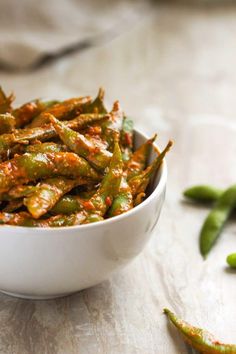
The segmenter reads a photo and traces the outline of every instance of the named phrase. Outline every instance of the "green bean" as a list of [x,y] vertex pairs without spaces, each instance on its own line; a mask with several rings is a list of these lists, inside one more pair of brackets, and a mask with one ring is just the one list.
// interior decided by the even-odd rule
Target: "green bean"
[[166,154],[170,149],[173,144],[170,140],[164,150],[160,153],[150,166],[149,166],[143,171],[138,175],[131,178],[128,182],[132,192],[132,194],[134,197],[141,193],[144,193],[151,179],[159,168]]
[[150,155],[151,150],[153,142],[155,141],[157,135],[156,134],[150,139],[149,139],[136,150],[132,155],[127,163],[126,171],[127,175],[127,180],[128,180],[137,175],[146,168],[147,162]]
[[0,215],[0,224],[11,225],[15,226],[38,227],[59,227],[72,226],[81,224],[86,221],[87,217],[86,213],[82,212],[70,215],[61,215],[53,216],[49,218],[45,219],[34,219],[31,215],[26,212],[12,213],[6,213],[2,212]]
[[82,113],[97,113],[106,114],[107,112],[107,111],[104,105],[104,90],[103,88],[99,88],[99,91],[97,97],[91,102],[86,103],[82,108]]
[[19,107],[13,110],[12,114],[15,118],[16,122],[16,128],[20,128],[25,126],[25,125],[30,123],[33,119],[47,108],[58,102],[56,101],[42,101],[37,99],[26,103]]
[[169,319],[174,325],[182,336],[185,341],[192,347],[204,354],[218,354],[222,353],[227,354],[236,354],[236,345],[230,344],[224,344],[215,339],[212,334],[207,331],[200,328],[194,327],[189,324],[181,319],[177,318],[177,316],[168,309],[164,309],[164,313],[168,316]]
[[111,205],[119,190],[122,177],[123,169],[123,164],[122,157],[119,145],[117,140],[115,140],[114,145],[114,149],[112,157],[110,163],[108,171],[103,178],[100,186],[95,194],[88,201],[83,203],[86,211],[95,212],[99,215],[103,216]]
[[50,107],[40,114],[34,118],[29,127],[33,128],[35,127],[39,127],[43,125],[48,123],[48,114],[50,114],[56,117],[57,119],[62,120],[69,120],[77,116],[82,111],[84,106],[89,103],[91,102],[91,97],[87,96],[88,97],[82,97],[69,99],[62,102],[60,102]]
[[69,177],[71,178],[86,177],[93,180],[99,180],[100,176],[88,163],[88,162],[74,153],[66,152],[60,152],[56,153],[27,153],[0,164],[0,193],[6,192],[16,184],[25,184],[31,181],[34,181],[41,178],[47,178],[61,176]]
[[2,88],[1,86],[0,88],[0,114],[11,113],[12,109],[11,104],[14,99],[14,95],[12,93],[11,95],[7,97]]
[[15,119],[11,114],[7,113],[3,114],[0,114],[0,135],[6,133],[10,133],[14,131],[15,127]]
[[124,114],[120,107],[119,101],[115,101],[113,105],[112,111],[110,113],[110,119],[106,121],[101,124],[102,131],[101,138],[106,141],[110,150],[112,151],[114,146],[114,137],[117,133],[121,131]]
[[62,141],[69,147],[69,149],[88,160],[92,165],[100,170],[104,170],[108,166],[111,156],[110,152],[94,144],[92,140],[77,132],[69,128],[64,124],[53,117],[51,117],[50,120]]
[[104,220],[104,218],[102,216],[95,213],[90,213],[92,214],[88,214],[85,219],[82,223],[82,224],[86,224],[100,221]]
[[108,211],[108,216],[111,217],[122,214],[133,208],[133,199],[132,195],[131,190],[125,178],[123,176],[121,183],[118,194],[116,196],[109,210]]
[[133,122],[130,118],[124,117],[122,123],[122,125],[120,137],[121,151],[122,151],[123,161],[127,161],[131,158],[132,154],[133,146]]
[[37,153],[54,152],[63,152],[68,151],[67,147],[65,145],[53,143],[54,142],[47,142],[43,143],[39,143],[31,145],[26,146],[24,152],[33,153]]
[[62,196],[68,192],[73,188],[78,185],[86,182],[79,180],[73,180],[61,177],[56,177],[58,178],[53,178],[47,179],[39,183],[36,187],[33,193],[32,193],[24,199],[24,204],[27,208],[30,214],[36,219],[37,219],[49,211],[58,201]]
[[236,205],[236,185],[234,185],[229,188],[220,196],[215,205],[205,220],[201,230],[200,237],[200,250],[203,257],[206,257],[209,252],[213,246],[220,234],[223,228],[231,213]]
[[2,209],[2,211],[7,213],[11,213],[22,207],[24,205],[23,203],[23,199],[17,199],[9,201],[7,205]]
[[223,190],[207,185],[197,185],[190,188],[186,189],[183,193],[184,196],[189,199],[193,201],[200,202],[206,202],[206,203],[210,202],[214,202],[223,194]]
[[[0,158],[3,160],[7,158],[10,154],[15,146],[17,147],[17,152],[19,148],[19,144],[27,144],[33,140],[39,140],[43,141],[54,138],[58,135],[55,130],[51,124],[47,124],[46,126],[29,129],[30,128],[16,130],[13,134],[4,134],[0,136]],[[85,127],[89,125],[95,121],[105,121],[109,119],[109,115],[103,116],[105,115],[98,115],[95,114],[91,115],[82,115],[72,120],[64,123],[69,127],[73,129],[80,129]],[[49,119],[51,116],[49,114]]]
[[233,268],[236,268],[236,253],[235,253],[228,255],[226,260],[227,260],[228,265]]
[[50,213],[55,215],[60,214],[66,214],[66,215],[70,214],[83,210],[83,202],[84,200],[78,196],[72,195],[65,195],[56,203],[52,209],[50,209]]
[[18,185],[14,187],[7,192],[4,200],[9,200],[21,198],[28,196],[34,192],[36,188],[36,186],[30,185]]

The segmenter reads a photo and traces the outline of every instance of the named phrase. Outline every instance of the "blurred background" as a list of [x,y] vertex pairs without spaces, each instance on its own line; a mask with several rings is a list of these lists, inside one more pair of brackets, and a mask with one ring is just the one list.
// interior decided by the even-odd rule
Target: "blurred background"
[[[236,312],[235,302],[236,290],[232,274],[223,272],[224,258],[235,245],[235,229],[229,227],[228,236],[207,263],[202,261],[197,249],[199,227],[206,211],[199,209],[197,217],[190,207],[180,203],[182,189],[191,184],[209,183],[223,187],[235,182],[236,128],[236,2],[223,0],[150,1],[142,0],[37,0],[0,0],[0,83],[7,92],[14,91],[17,104],[39,97],[64,98],[80,95],[96,95],[99,85],[106,89],[106,100],[110,107],[114,100],[119,99],[123,108],[134,120],[136,126],[149,135],[158,132],[158,143],[162,148],[169,138],[173,138],[176,144],[168,157],[168,188],[165,206],[157,233],[141,256],[127,269],[103,284],[68,298],[49,303],[28,303],[1,297],[0,308],[0,324],[2,331],[0,338],[0,348],[4,354],[21,353],[67,353],[178,354],[188,353],[181,341],[171,339],[167,330],[165,319],[161,316],[162,308],[168,302],[191,322],[204,325],[226,342],[235,342]],[[16,326],[14,320],[25,320],[26,326]]]

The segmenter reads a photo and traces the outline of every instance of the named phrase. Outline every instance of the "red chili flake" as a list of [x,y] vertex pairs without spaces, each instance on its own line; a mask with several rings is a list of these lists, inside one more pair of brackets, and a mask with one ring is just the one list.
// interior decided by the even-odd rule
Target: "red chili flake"
[[92,202],[90,201],[84,201],[83,204],[85,209],[88,210],[93,210],[94,208],[94,206]]
[[131,136],[127,131],[125,134],[125,141],[128,146],[131,146],[132,144],[132,140]]
[[88,134],[93,135],[101,135],[102,130],[100,126],[96,126],[92,127],[89,127],[88,132]]
[[109,207],[112,205],[112,201],[110,197],[108,195],[105,200],[105,204]]

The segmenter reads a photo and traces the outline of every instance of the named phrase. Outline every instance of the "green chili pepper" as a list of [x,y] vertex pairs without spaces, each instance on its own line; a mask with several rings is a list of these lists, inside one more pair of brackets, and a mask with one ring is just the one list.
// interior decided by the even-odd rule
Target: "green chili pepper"
[[236,205],[236,185],[233,185],[224,192],[218,199],[215,205],[212,210],[206,218],[201,230],[200,237],[200,250],[202,254],[205,258],[213,246],[220,234],[222,230],[224,225],[228,219],[231,213]]
[[198,185],[187,189],[183,192],[183,195],[189,199],[190,199],[197,202],[206,202],[206,203],[210,202],[214,202],[223,194],[223,190],[207,185]]
[[12,93],[11,95],[7,97],[2,88],[1,86],[0,89],[0,114],[4,114],[12,111],[12,109],[11,104],[14,99],[14,95]]
[[108,211],[108,216],[111,217],[122,214],[133,208],[133,199],[132,195],[131,190],[125,178],[123,176],[121,183],[118,194],[117,195],[113,201],[112,205]]
[[87,217],[86,213],[82,212],[70,215],[61,215],[53,216],[47,219],[39,219],[37,220],[33,219],[31,215],[26,212],[14,213],[6,213],[2,212],[0,215],[0,224],[12,225],[15,226],[38,227],[59,227],[72,226],[81,224],[86,221]]
[[228,255],[226,260],[227,260],[228,265],[233,268],[236,268],[236,253],[235,253]]
[[169,309],[164,309],[164,313],[167,315],[169,319],[174,325],[178,330],[181,335],[182,335],[184,340],[191,346],[199,351],[204,354],[218,354],[222,353],[227,354],[236,354],[236,345],[230,344],[224,344],[215,339],[212,334],[205,330],[191,326],[190,324],[180,319],[173,313]]
[[121,151],[122,151],[123,161],[127,161],[131,158],[132,154],[133,146],[133,122],[130,118],[124,117],[123,119],[120,137]]
[[86,160],[73,153],[67,152],[60,152],[56,153],[27,153],[0,164],[0,193],[7,191],[15,185],[18,184],[25,184],[31,181],[34,181],[41,178],[46,178],[59,176],[63,176],[71,178],[86,177],[95,180],[99,180],[100,178],[99,174],[90,166]]
[[102,181],[100,186],[95,194],[88,201],[83,203],[86,211],[95,212],[99,215],[103,216],[111,205],[119,190],[122,177],[123,169],[123,164],[122,157],[119,145],[117,140],[115,140],[113,154],[110,163],[108,171],[105,175]]
[[62,141],[69,147],[69,149],[88,160],[92,165],[100,170],[104,170],[108,165],[110,161],[111,157],[111,153],[108,151],[102,148],[97,145],[95,145],[93,141],[87,137],[69,128],[64,124],[53,117],[51,117],[50,120]]
[[137,175],[146,168],[147,162],[150,155],[151,150],[153,142],[154,142],[157,136],[156,133],[152,138],[148,140],[143,144],[133,153],[131,157],[127,163],[126,171],[127,175],[127,180],[128,180]]
[[36,219],[37,219],[49,211],[58,201],[64,194],[68,193],[71,189],[85,181],[81,180],[73,180],[61,177],[56,178],[47,179],[37,185],[33,193],[32,193],[24,199],[24,204],[27,208],[30,214]]
[[11,114],[7,113],[3,114],[0,114],[0,135],[6,133],[10,133],[14,131],[15,127],[15,119]]
[[48,114],[50,114],[56,117],[57,119],[62,120],[69,120],[77,116],[83,110],[83,106],[91,102],[91,97],[87,96],[88,97],[82,97],[69,99],[62,102],[60,102],[48,108],[43,112],[34,118],[29,127],[33,128],[35,127],[39,127],[43,125],[48,123]]
[[132,192],[132,196],[136,196],[141,193],[144,193],[151,179],[156,172],[159,168],[166,154],[170,149],[173,144],[170,140],[164,150],[160,153],[150,166],[149,166],[143,171],[138,175],[131,178],[128,182]]

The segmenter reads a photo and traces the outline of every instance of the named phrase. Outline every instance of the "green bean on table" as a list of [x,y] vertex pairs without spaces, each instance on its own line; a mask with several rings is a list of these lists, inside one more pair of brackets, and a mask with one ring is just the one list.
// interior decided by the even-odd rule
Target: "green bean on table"
[[8,97],[0,88],[0,224],[33,227],[58,227],[78,225],[96,222],[125,213],[143,201],[147,188],[155,173],[159,168],[165,155],[172,145],[170,141],[162,153],[158,154],[152,163],[148,165],[153,144],[156,136],[148,140],[135,151],[133,138],[134,134],[132,119],[128,118],[121,109],[119,102],[115,101],[110,112],[106,108],[104,102],[104,90],[100,88],[96,98],[92,100],[90,96],[74,98],[63,101],[44,101],[37,99],[28,102],[16,108],[12,107],[13,95]]
[[215,243],[221,232],[225,224],[236,205],[236,185],[233,185],[224,192],[217,200],[215,205],[205,220],[201,230],[200,237],[200,250],[203,257],[206,257],[209,252]]
[[236,345],[232,344],[224,344],[215,339],[213,335],[207,331],[200,328],[194,327],[188,323],[179,318],[173,313],[169,309],[164,309],[164,313],[168,316],[169,319],[178,330],[182,336],[185,341],[192,347],[199,351],[200,353],[205,354],[236,354]]
[[223,190],[214,187],[209,185],[197,185],[186,189],[183,193],[183,195],[187,198],[192,201],[206,203],[214,202],[222,195],[223,191]]
[[236,251],[235,253],[231,253],[233,254],[228,255],[226,260],[229,266],[233,268],[236,268]]

